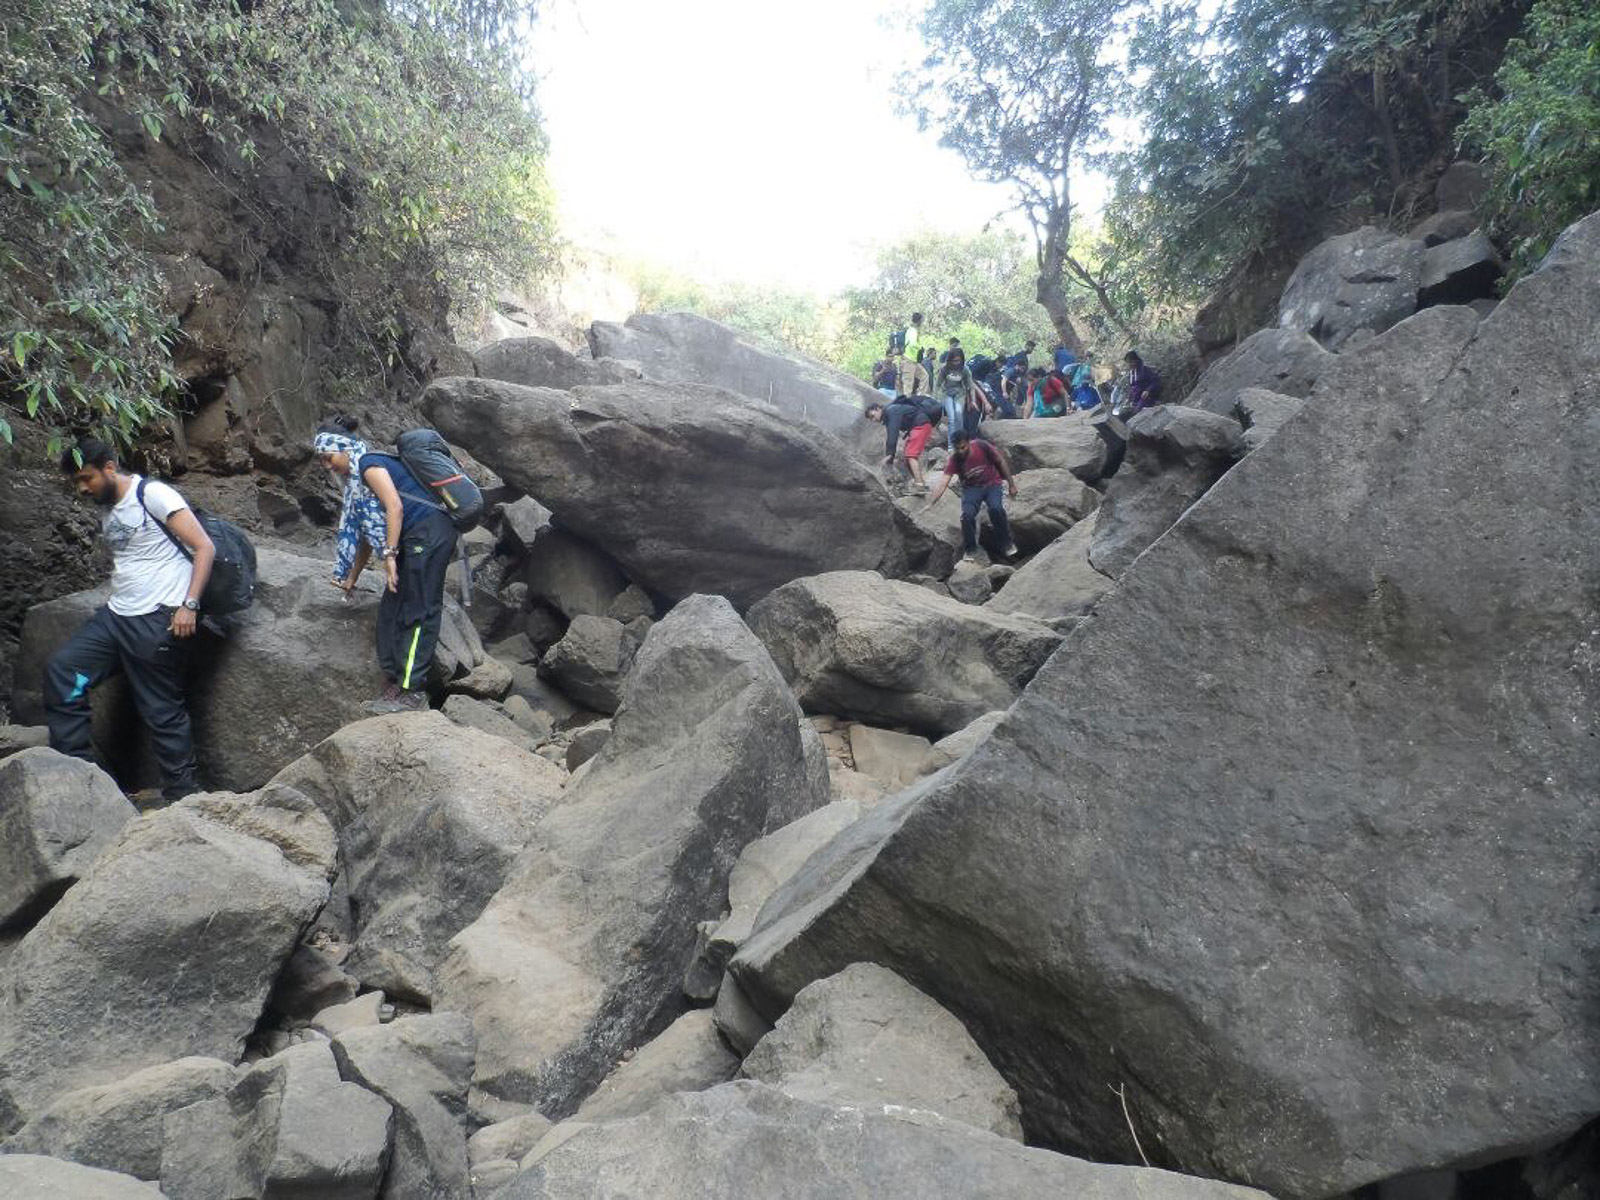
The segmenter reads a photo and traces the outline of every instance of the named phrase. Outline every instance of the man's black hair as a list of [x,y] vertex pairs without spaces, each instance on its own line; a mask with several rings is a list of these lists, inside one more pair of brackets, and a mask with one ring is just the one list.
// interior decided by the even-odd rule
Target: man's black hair
[[923,319],[923,314],[919,312],[914,312],[911,317],[911,323],[916,324],[921,323]]
[[113,448],[101,439],[90,437],[85,437],[78,440],[74,445],[63,452],[60,462],[62,472],[69,475],[75,474],[81,467],[91,467],[97,470],[116,460],[117,456]]
[[960,339],[957,337],[949,337],[949,344],[952,346],[960,346]]
[[864,411],[864,416],[870,418],[883,411],[885,406],[880,402],[873,402],[868,405]]

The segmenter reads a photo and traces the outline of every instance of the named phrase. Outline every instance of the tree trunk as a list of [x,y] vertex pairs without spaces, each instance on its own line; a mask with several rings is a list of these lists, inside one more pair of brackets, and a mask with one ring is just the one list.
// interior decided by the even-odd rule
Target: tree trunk
[[1080,358],[1084,350],[1084,339],[1069,311],[1066,291],[1059,268],[1053,278],[1042,269],[1037,279],[1036,299],[1046,311],[1059,342]]
[[1045,310],[1061,344],[1081,358],[1084,347],[1084,339],[1069,311],[1066,283],[1067,269],[1067,244],[1071,209],[1058,209],[1050,213],[1042,227],[1035,225],[1038,272],[1036,284],[1036,299]]

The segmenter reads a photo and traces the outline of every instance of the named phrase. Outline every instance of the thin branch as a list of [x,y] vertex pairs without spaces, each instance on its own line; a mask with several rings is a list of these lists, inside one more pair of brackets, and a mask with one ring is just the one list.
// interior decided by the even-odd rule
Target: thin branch
[[1148,1168],[1151,1164],[1143,1149],[1132,1121],[1126,1097],[1126,1084],[1119,1084],[1119,1086],[1108,1089],[1118,1096],[1121,1103],[1123,1115],[1136,1149],[1144,1166]]

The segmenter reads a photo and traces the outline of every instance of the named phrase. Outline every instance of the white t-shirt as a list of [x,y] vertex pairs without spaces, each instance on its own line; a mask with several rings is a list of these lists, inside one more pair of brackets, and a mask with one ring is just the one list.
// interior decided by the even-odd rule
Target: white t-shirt
[[137,493],[140,477],[136,475],[126,494],[111,510],[104,523],[104,534],[114,558],[108,607],[117,615],[134,616],[148,614],[163,606],[179,607],[187,596],[193,566],[165,534],[157,521],[189,507],[178,492],[167,484],[151,480],[145,486],[145,506],[141,506]]

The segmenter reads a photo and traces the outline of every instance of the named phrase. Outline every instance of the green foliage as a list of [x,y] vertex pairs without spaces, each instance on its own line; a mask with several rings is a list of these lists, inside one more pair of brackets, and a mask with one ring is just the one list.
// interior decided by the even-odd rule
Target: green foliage
[[1183,0],[1147,10],[1130,41],[1134,107],[1142,142],[1118,163],[1116,199],[1107,223],[1112,238],[1167,301],[1194,301],[1241,261],[1301,249],[1297,241],[1339,206],[1352,206],[1378,216],[1406,207],[1416,179],[1427,174],[1429,156],[1447,144],[1461,110],[1454,93],[1463,75],[1477,69],[1494,44],[1491,28],[1517,6],[1490,0],[1227,0],[1220,4]]
[[375,371],[396,363],[418,279],[440,304],[466,305],[504,279],[523,278],[549,266],[553,237],[541,130],[502,47],[508,26],[530,18],[533,6],[513,0],[426,0],[386,9],[328,0],[259,0],[247,6],[213,0],[17,0],[0,27],[0,230],[0,342],[8,351],[0,380],[26,412],[58,427],[93,427],[122,442],[166,412],[178,389],[168,349],[175,328],[150,251],[162,229],[150,193],[124,169],[118,146],[142,135],[208,164],[220,158],[242,175],[272,167],[326,180],[336,218],[319,225],[306,249],[333,289],[350,343],[368,348]]
[[640,312],[689,311],[708,317],[753,336],[756,340],[830,361],[835,360],[843,323],[842,308],[836,303],[805,293],[779,288],[767,288],[745,283],[705,284],[654,264],[628,263],[622,270],[638,292]]
[[1600,206],[1600,9],[1585,0],[1539,0],[1529,14],[1521,37],[1512,42],[1495,77],[1495,95],[1479,91],[1470,96],[1472,107],[1462,129],[1466,142],[1482,152],[1491,173],[1491,191],[1487,201],[1492,228],[1509,242],[1515,267],[1520,273],[1536,265],[1560,230]]

